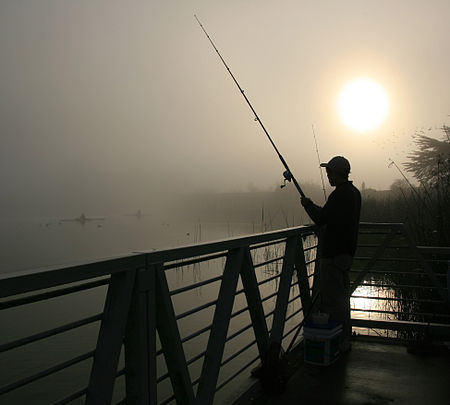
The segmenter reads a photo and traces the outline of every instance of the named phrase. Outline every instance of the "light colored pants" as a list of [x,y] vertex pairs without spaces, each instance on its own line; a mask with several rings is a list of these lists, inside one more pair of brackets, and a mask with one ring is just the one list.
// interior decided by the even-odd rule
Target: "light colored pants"
[[350,282],[349,273],[353,260],[352,256],[348,255],[340,255],[333,258],[321,258],[318,273],[314,275],[313,295],[320,293],[317,304],[317,309],[321,312],[329,314],[330,320],[338,321],[342,323],[343,328],[341,345],[344,349],[349,343],[351,335],[350,310]]

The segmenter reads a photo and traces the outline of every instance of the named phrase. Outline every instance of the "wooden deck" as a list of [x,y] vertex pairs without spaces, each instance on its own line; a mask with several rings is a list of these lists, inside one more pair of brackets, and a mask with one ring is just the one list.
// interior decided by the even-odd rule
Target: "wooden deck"
[[302,363],[290,379],[287,387],[282,394],[273,395],[269,397],[263,394],[260,388],[248,394],[246,401],[240,403],[264,405],[280,404],[373,405],[450,405],[450,351],[447,346],[440,344],[414,354],[409,353],[406,346],[391,341],[364,337],[355,339],[349,353],[341,356],[335,363],[327,367],[314,366]]

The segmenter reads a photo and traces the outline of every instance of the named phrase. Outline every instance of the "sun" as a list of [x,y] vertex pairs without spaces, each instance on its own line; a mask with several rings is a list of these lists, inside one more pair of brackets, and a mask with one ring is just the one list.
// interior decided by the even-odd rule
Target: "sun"
[[376,129],[386,120],[389,112],[389,101],[386,92],[380,84],[369,78],[358,78],[349,82],[342,90],[339,95],[338,102],[338,109],[340,117],[346,126],[358,132],[365,132]]

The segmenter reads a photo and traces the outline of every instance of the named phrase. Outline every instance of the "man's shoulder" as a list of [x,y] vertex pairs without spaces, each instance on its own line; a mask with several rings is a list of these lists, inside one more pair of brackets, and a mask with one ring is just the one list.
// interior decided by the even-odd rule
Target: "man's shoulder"
[[354,182],[349,180],[341,184],[337,187],[336,187],[335,191],[342,191],[355,190],[359,192],[358,188],[352,183]]
[[350,187],[355,191],[359,193],[360,193],[359,189],[354,185],[352,181],[350,181],[348,182],[349,186]]
[[342,196],[348,195],[352,195],[361,197],[360,191],[358,189],[353,183],[352,181],[347,181],[336,188],[334,192],[335,192],[336,196],[339,195],[344,195]]

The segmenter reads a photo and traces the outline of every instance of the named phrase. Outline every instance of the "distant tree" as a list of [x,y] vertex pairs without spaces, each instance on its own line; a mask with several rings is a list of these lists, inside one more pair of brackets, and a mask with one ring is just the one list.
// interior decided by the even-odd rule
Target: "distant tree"
[[422,131],[414,136],[417,149],[408,155],[409,162],[404,163],[404,166],[407,171],[412,173],[415,178],[422,184],[426,184],[430,186],[437,186],[443,180],[450,181],[450,127],[445,125],[441,128],[444,133],[442,141],[425,135]]
[[405,179],[398,179],[394,180],[390,187],[390,190],[395,193],[405,192],[405,191],[409,189],[410,185]]
[[450,211],[448,208],[450,205],[450,127],[445,125],[442,127],[443,135],[441,140],[426,135],[422,132],[415,135],[415,142],[417,149],[408,155],[409,161],[404,164],[405,169],[411,173],[421,184],[420,192],[422,196],[421,200],[426,202],[426,210],[425,214],[429,216],[431,223],[429,224],[431,231],[435,236],[435,243],[446,245],[450,242]]
[[365,196],[366,194],[366,185],[364,181],[363,181],[361,185],[361,192],[362,196]]

